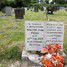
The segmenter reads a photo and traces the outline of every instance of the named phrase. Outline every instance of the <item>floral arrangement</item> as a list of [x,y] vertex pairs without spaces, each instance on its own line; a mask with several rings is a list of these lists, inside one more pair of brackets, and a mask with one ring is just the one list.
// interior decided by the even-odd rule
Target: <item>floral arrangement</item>
[[60,44],[50,44],[48,45],[47,45],[43,48],[41,50],[42,55],[41,58],[41,63],[42,63],[44,67],[63,67],[64,58],[63,57],[63,52],[64,54],[62,47],[61,48]]

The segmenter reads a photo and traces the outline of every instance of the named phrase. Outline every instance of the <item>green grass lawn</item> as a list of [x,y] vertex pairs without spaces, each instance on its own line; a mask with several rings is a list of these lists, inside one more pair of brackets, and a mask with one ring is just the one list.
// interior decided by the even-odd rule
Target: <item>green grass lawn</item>
[[[33,12],[29,10],[25,12],[27,13],[26,14],[24,18],[25,19],[20,20],[16,20],[14,16],[15,15],[9,16],[7,16],[3,18],[3,17],[0,18],[0,48],[4,47],[4,45],[6,49],[6,46],[12,45],[13,42],[17,43],[22,41],[23,43],[24,41],[25,36],[24,33],[24,22],[25,20],[36,21],[36,20],[39,21],[47,21],[45,12],[41,11],[37,12]],[[67,50],[67,45],[66,47],[67,41],[67,24],[66,26],[67,22],[67,12],[64,10],[60,10],[55,12],[54,11],[54,15],[48,15],[49,22],[50,21],[59,21],[64,22],[65,26],[65,28],[64,33],[65,31],[64,36],[64,49]],[[0,12],[0,16],[1,16],[5,15],[4,14]]]

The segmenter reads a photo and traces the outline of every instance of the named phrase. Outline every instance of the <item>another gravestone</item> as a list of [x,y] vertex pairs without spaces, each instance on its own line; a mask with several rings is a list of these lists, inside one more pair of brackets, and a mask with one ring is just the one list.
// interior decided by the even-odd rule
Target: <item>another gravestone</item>
[[45,9],[47,9],[47,14],[53,14],[54,8],[50,6],[49,6]]
[[42,11],[44,11],[44,7],[42,5],[41,10]]
[[4,12],[6,13],[6,16],[11,16],[12,14],[12,7],[10,7],[8,6],[4,8]]
[[34,6],[34,12],[38,12],[38,7],[36,6]]
[[47,9],[47,14],[53,14],[53,12],[59,10],[59,6],[51,5],[49,6],[47,6],[46,11]]
[[16,19],[23,19],[25,14],[25,9],[23,8],[16,8],[15,11],[15,15]]

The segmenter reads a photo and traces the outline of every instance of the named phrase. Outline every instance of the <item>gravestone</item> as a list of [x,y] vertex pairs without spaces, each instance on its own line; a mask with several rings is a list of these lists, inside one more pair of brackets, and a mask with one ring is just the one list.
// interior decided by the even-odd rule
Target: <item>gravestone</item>
[[43,5],[41,8],[41,11],[44,11]]
[[49,6],[45,9],[47,10],[47,14],[53,14],[54,10],[54,8],[50,6]]
[[64,32],[64,26],[63,22],[37,22],[31,21],[33,22],[27,21],[25,23],[25,46],[26,50],[31,51],[39,51],[46,45],[52,44],[56,44],[56,43],[61,45],[62,46],[63,46],[63,42]]
[[43,47],[45,42],[44,39],[44,26],[43,28],[44,23],[42,22],[32,22],[26,21],[25,24],[25,44],[26,50],[31,51],[40,51],[42,47]]
[[59,10],[59,6],[54,6],[50,5],[52,6],[47,6],[46,11],[47,9],[47,14],[53,14],[53,12]]
[[7,6],[7,7],[4,8],[6,15],[7,16],[11,16],[12,14],[12,7]]
[[38,7],[36,6],[34,6],[34,12],[38,12]]
[[56,43],[61,45],[62,46],[63,46],[63,42],[64,32],[64,26],[63,22],[47,22],[46,27],[46,44],[56,44]]
[[25,14],[25,9],[23,8],[16,8],[15,11],[15,15],[16,19],[23,19]]

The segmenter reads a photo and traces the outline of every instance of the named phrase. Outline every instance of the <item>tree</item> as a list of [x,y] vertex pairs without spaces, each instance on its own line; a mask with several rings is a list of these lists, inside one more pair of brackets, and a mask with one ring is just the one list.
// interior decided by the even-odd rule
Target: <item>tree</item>
[[5,0],[0,0],[0,11],[5,5]]
[[4,2],[4,0],[0,0],[0,4]]
[[15,0],[14,3],[16,6],[17,7],[22,7],[29,6],[31,2],[31,0]]
[[53,2],[60,4],[66,4],[67,2],[67,0],[53,0]]
[[31,2],[31,0],[22,0],[23,6],[29,6]]
[[45,0],[46,3],[49,4],[49,0]]
[[[22,7],[29,6],[31,4],[32,0],[0,0],[0,8],[2,8],[4,4],[6,6],[18,7]],[[36,2],[38,0],[33,0],[33,2]]]

